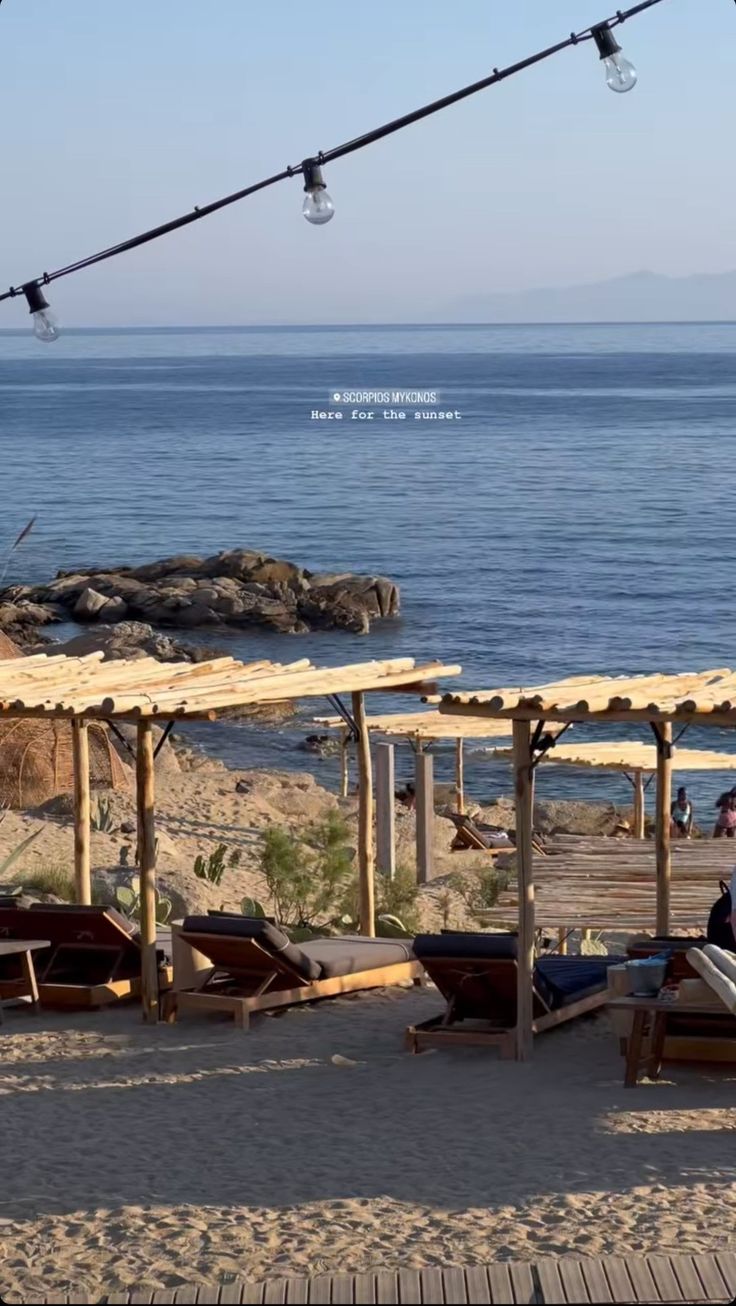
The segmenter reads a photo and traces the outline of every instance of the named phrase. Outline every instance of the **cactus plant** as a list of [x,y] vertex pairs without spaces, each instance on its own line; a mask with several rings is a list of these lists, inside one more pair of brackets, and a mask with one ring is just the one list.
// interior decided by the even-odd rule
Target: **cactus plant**
[[[197,877],[219,886],[226,868],[225,856],[227,851],[226,845],[220,843],[207,859],[201,853],[195,860],[193,871]],[[229,864],[233,865],[232,858]]]
[[[141,899],[140,894],[140,877],[134,874],[131,878],[129,885],[121,885],[116,887],[115,896],[117,904],[123,913],[131,919],[140,920]],[[159,894],[158,890],[154,888],[155,902],[155,919],[158,924],[163,925],[168,923],[173,908],[171,900]]]
[[251,897],[244,897],[241,901],[241,911],[244,916],[260,918],[265,918],[265,910],[262,904],[257,900]]

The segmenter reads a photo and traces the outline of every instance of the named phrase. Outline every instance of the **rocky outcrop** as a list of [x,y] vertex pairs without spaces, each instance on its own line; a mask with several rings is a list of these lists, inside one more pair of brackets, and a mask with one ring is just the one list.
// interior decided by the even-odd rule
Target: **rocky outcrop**
[[313,573],[290,562],[240,548],[207,558],[183,555],[138,567],[59,573],[54,581],[41,586],[13,586],[0,593],[0,628],[26,619],[36,625],[65,618],[88,622],[116,623],[132,619],[163,627],[194,628],[205,626],[262,626],[288,633],[303,633],[314,628],[339,628],[366,634],[373,621],[399,614],[399,589],[389,578],[342,573]]

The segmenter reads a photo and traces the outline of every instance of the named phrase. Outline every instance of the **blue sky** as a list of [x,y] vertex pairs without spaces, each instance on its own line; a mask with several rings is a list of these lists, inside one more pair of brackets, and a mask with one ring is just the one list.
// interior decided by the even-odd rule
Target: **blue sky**
[[[592,46],[581,46],[329,168],[327,180],[337,211],[330,225],[314,229],[302,220],[300,182],[285,183],[148,248],[55,284],[51,298],[66,324],[116,325],[422,320],[466,294],[593,280],[646,268],[674,275],[736,268],[736,171],[732,157],[736,7],[730,0],[667,0],[619,30],[619,40],[639,71],[639,85],[625,97],[609,92]],[[355,5],[342,0],[211,0],[5,0],[0,9],[0,128],[3,162],[0,283],[8,284],[58,266],[248,183],[479,77],[612,12],[601,0],[377,0]],[[0,324],[15,325],[21,307],[5,303]]]

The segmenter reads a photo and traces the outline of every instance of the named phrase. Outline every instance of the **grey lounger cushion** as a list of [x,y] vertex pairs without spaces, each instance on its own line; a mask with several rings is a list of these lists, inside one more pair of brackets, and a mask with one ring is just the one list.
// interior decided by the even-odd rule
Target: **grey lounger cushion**
[[371,938],[347,935],[309,941],[301,945],[303,953],[320,966],[322,978],[330,978],[407,962],[415,959],[411,940]]
[[[322,974],[319,964],[305,953],[303,949],[291,942],[283,931],[264,919],[241,916],[189,916],[183,922],[183,932],[202,935],[240,937],[254,940],[273,957],[281,956],[304,979],[309,981],[319,979]],[[206,948],[200,943],[199,948],[207,956]]]

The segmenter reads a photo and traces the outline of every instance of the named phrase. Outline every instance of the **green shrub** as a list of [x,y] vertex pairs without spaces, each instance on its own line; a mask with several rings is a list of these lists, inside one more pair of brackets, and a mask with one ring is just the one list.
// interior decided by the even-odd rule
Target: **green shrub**
[[480,924],[485,923],[483,914],[496,905],[500,893],[506,886],[507,876],[491,864],[484,864],[447,876],[446,884],[461,897],[470,916]]
[[15,877],[17,882],[22,885],[24,891],[31,893],[51,894],[67,902],[73,902],[75,898],[75,886],[74,875],[67,867],[59,865],[48,865],[35,868],[27,873],[20,872]]
[[282,926],[309,930],[331,919],[344,899],[352,868],[352,854],[347,844],[348,829],[340,814],[331,810],[324,819],[308,825],[299,838],[284,829],[272,826],[265,830],[259,865],[268,894],[274,905],[274,913]]

